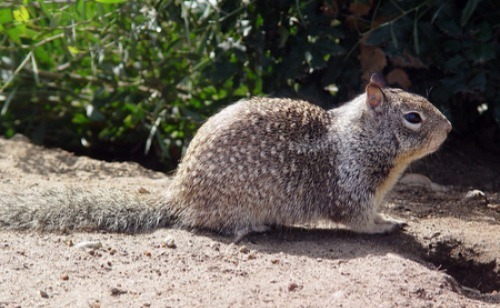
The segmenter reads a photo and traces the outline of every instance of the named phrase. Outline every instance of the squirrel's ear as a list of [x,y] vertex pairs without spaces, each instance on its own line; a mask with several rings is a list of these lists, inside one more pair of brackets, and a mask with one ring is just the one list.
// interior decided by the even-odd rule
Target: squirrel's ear
[[378,84],[370,82],[367,86],[366,89],[366,97],[367,103],[370,107],[374,109],[381,105],[382,102],[384,97],[381,88]]
[[370,80],[370,84],[372,84],[376,85],[380,88],[383,88],[387,86],[387,82],[382,74],[378,73],[373,73],[371,76]]

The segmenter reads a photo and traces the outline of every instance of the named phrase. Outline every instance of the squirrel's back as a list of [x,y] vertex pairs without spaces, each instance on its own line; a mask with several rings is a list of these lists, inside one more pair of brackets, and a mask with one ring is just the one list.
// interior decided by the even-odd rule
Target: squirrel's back
[[331,201],[333,196],[328,194],[327,183],[328,175],[324,170],[334,163],[332,159],[336,154],[336,145],[329,140],[331,115],[323,109],[303,101],[283,99],[255,98],[232,105],[208,120],[200,129],[192,141],[183,159],[173,180],[171,194],[182,209],[180,220],[189,225],[233,233],[264,229],[266,225],[299,223],[319,218],[321,210],[315,206],[322,202],[325,206]]

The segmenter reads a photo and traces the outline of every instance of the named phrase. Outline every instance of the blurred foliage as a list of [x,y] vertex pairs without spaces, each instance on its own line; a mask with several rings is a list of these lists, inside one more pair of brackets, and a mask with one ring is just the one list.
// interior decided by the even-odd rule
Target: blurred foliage
[[353,1],[330,0],[314,1],[255,0],[129,1],[125,0],[23,1],[0,2],[0,132],[8,137],[21,132],[37,143],[60,146],[80,153],[112,155],[122,159],[139,159],[147,153],[154,160],[161,159],[169,169],[174,167],[186,145],[204,119],[232,101],[255,95],[301,97],[326,107],[348,100],[360,92],[369,75],[375,71],[383,71],[391,84],[426,95],[451,118],[458,132],[465,134],[476,133],[485,125],[498,127],[500,116],[500,65],[499,60],[500,4],[492,0],[434,1]]

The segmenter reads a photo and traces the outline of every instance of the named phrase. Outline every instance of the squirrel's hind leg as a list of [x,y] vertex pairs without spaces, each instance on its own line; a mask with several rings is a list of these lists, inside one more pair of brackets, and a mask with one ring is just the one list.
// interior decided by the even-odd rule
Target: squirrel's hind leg
[[386,218],[379,213],[374,213],[373,215],[360,217],[360,219],[356,219],[348,223],[352,230],[356,232],[362,233],[373,234],[384,234],[393,232],[397,230],[403,229],[408,224],[403,221],[390,218]]

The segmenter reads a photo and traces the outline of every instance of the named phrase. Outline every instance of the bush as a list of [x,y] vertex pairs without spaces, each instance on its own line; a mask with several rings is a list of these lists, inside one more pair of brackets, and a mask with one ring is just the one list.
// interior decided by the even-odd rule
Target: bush
[[465,135],[482,132],[481,125],[494,125],[500,118],[500,67],[498,58],[500,26],[498,5],[491,1],[474,0],[437,2],[431,1],[238,1],[232,0],[152,1],[104,0],[48,3],[40,1],[13,1],[0,4],[1,75],[0,102],[0,132],[7,137],[19,132],[28,135],[34,142],[60,146],[75,151],[94,155],[101,152],[128,159],[149,153],[173,168],[196,129],[206,117],[232,101],[254,95],[290,96],[308,99],[325,107],[330,107],[355,95],[373,71],[383,71],[390,83],[426,95],[450,117],[457,131]]

